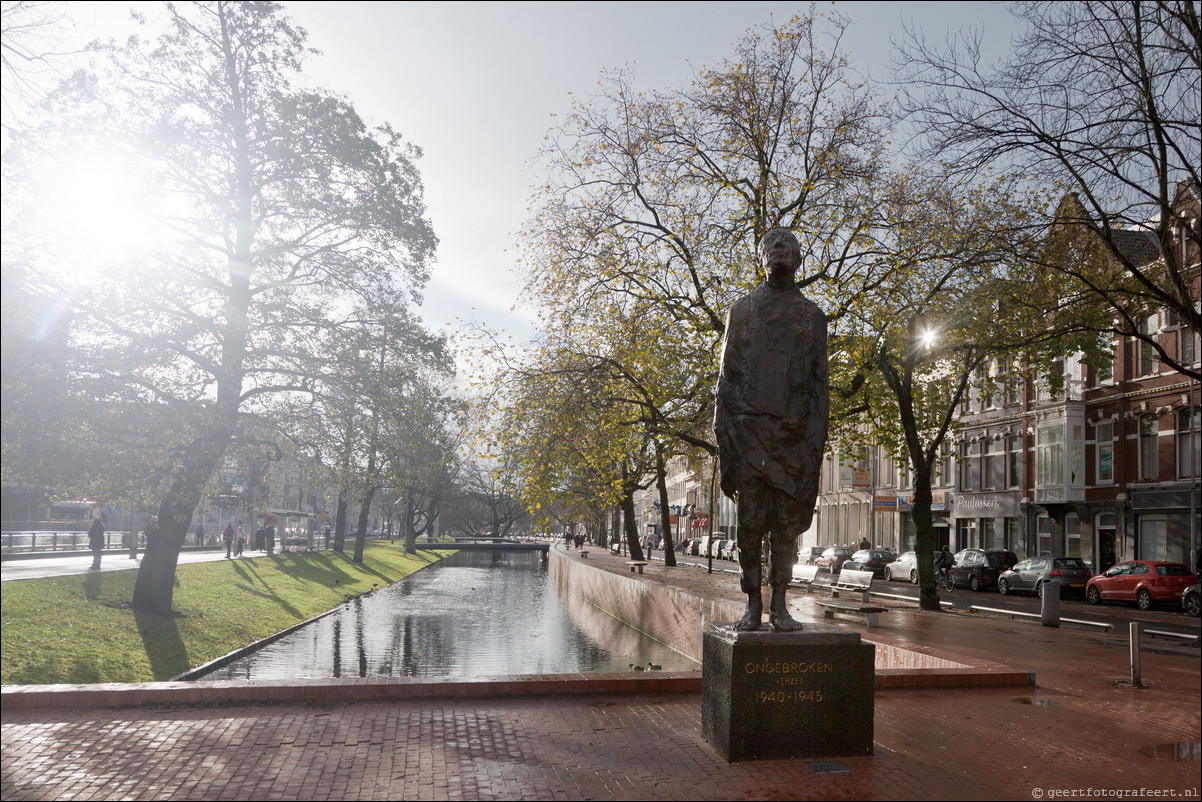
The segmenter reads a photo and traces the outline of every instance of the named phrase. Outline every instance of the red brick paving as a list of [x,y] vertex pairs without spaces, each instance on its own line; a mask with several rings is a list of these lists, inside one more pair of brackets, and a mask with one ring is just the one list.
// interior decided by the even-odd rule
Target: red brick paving
[[[973,664],[998,663],[1037,674],[1036,688],[877,690],[874,756],[839,760],[849,771],[817,774],[820,765],[799,759],[726,764],[700,737],[700,695],[692,692],[449,699],[401,699],[347,703],[24,711],[6,694],[2,725],[2,793],[4,800],[33,799],[682,799],[1048,799],[1053,792],[1102,792],[1198,798],[1199,763],[1153,758],[1142,750],[1167,743],[1199,741],[1202,728],[1198,648],[1163,646],[1143,653],[1144,690],[1126,687],[1126,636],[963,614],[932,614],[896,609],[877,630],[839,621],[877,641]],[[689,592],[728,598],[734,578],[677,568],[676,575]],[[818,621],[811,604],[799,597],[793,607],[804,616]],[[672,570],[659,568],[657,581],[670,581]]]

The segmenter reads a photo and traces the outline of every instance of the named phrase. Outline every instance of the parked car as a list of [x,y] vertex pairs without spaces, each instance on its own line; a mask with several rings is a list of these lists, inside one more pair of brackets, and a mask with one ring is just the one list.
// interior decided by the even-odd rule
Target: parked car
[[814,565],[818,559],[827,548],[831,548],[829,544],[825,545],[811,546],[804,546],[799,548],[797,565]]
[[700,556],[700,539],[692,539],[687,542],[685,549],[685,553],[690,556]]
[[886,549],[866,549],[857,551],[843,563],[840,570],[849,569],[863,571],[871,571],[875,577],[884,577],[887,566],[896,560],[895,554]]
[[1202,615],[1202,591],[1199,584],[1195,584],[1185,589],[1182,595],[1182,607],[1188,615],[1195,617]]
[[1053,580],[1058,581],[1061,595],[1072,594],[1079,596],[1084,596],[1086,584],[1093,574],[1081,558],[1071,557],[1039,557],[1021,561],[999,576],[997,585],[999,593],[1005,594],[1011,592],[1031,592],[1042,598],[1045,583]]
[[916,551],[908,551],[903,553],[894,561],[885,567],[885,579],[891,581],[906,581],[917,585],[918,579]]
[[991,549],[967,548],[955,553],[955,564],[952,569],[954,586],[966,586],[975,592],[997,586],[997,581],[1001,573],[1013,567],[1019,560],[1013,552],[1000,549]]
[[1118,563],[1089,581],[1086,588],[1086,599],[1094,605],[1104,600],[1119,601],[1134,601],[1141,610],[1147,610],[1158,602],[1180,603],[1186,588],[1197,583],[1197,579],[1184,564],[1175,562],[1139,560]]
[[855,549],[849,546],[830,546],[825,549],[820,557],[816,560],[815,564],[821,569],[826,569],[832,574],[838,573],[841,569],[843,563],[855,553]]

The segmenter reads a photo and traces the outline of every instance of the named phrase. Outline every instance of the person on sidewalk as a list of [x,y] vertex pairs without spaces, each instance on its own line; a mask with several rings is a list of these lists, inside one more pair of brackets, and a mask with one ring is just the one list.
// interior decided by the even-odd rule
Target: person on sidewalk
[[229,521],[222,534],[224,543],[226,547],[225,559],[231,559],[233,555],[234,541],[235,532],[232,521]]
[[93,562],[90,568],[92,570],[99,570],[101,567],[101,554],[104,547],[105,536],[105,528],[100,518],[98,517],[93,520],[88,532],[89,547],[93,554]]
[[243,555],[243,551],[246,543],[246,536],[243,528],[239,526],[237,529],[236,533],[235,556],[240,557]]

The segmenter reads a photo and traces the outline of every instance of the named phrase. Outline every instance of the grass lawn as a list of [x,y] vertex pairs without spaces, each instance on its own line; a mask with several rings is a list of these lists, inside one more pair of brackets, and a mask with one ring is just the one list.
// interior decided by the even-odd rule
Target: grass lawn
[[362,566],[333,551],[298,553],[177,566],[173,617],[134,613],[129,607],[137,571],[98,572],[75,576],[12,581],[0,583],[0,683],[9,684],[144,682],[166,679],[338,606],[349,595],[355,595],[389,584],[443,558],[448,553],[423,551],[407,556],[400,545],[368,540]]

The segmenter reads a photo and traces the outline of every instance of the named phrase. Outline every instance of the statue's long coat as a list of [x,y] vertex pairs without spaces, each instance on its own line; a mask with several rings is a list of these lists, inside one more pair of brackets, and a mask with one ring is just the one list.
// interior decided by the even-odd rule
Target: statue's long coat
[[714,428],[720,455],[722,492],[733,498],[741,485],[749,482],[766,484],[793,497],[811,509],[817,497],[829,415],[826,318],[819,307],[795,289],[778,289],[765,283],[733,305],[727,319],[720,372],[717,384]]

